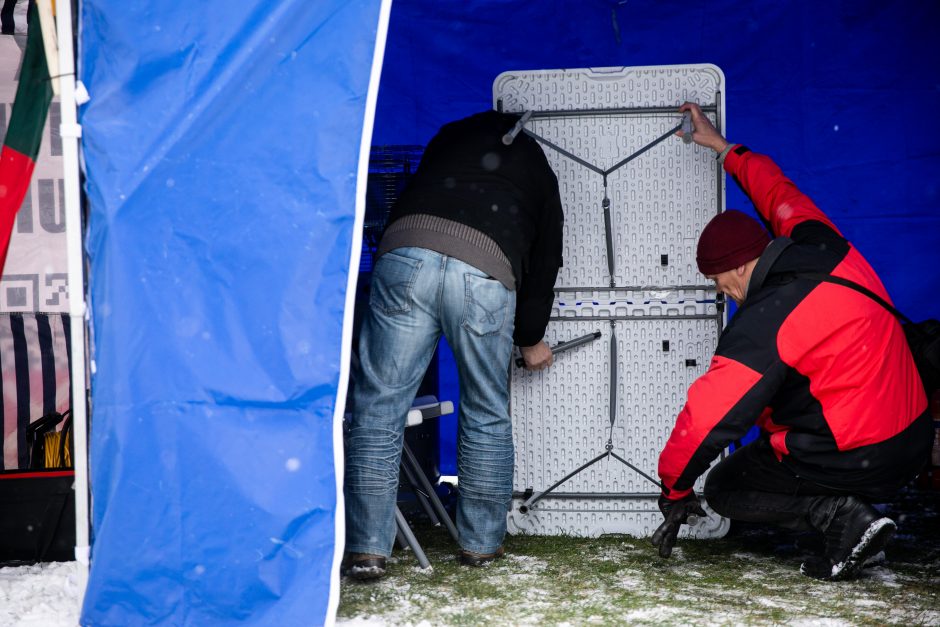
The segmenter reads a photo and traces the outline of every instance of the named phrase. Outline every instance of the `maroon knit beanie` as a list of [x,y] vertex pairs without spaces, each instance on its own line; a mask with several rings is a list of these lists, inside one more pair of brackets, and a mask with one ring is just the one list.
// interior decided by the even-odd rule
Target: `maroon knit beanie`
[[770,241],[770,236],[764,227],[754,219],[742,212],[735,210],[727,210],[713,218],[705,227],[698,241],[697,254],[697,261],[700,272],[706,275],[715,275],[738,267],[760,256]]

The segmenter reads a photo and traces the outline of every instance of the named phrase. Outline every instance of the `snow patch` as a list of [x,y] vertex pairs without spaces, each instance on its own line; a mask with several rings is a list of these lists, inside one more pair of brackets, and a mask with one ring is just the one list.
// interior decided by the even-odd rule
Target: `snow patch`
[[19,627],[73,627],[78,624],[80,608],[77,579],[77,562],[59,562],[17,567],[0,567],[0,625],[15,625]]

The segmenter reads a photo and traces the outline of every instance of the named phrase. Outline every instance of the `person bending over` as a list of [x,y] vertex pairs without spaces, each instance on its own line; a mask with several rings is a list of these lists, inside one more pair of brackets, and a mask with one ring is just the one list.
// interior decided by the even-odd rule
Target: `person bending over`
[[556,177],[536,141],[522,133],[508,146],[501,140],[520,118],[516,115],[489,111],[443,126],[427,146],[416,173],[396,203],[378,249],[370,300],[360,335],[359,362],[353,368],[352,412],[346,435],[346,573],[358,580],[383,576],[395,537],[394,516],[406,415],[441,335],[446,337],[457,363],[461,396],[458,419],[458,457],[459,493],[457,515],[461,562],[475,567],[501,557],[511,496],[514,455],[509,411],[508,372],[513,344],[519,345],[528,369],[540,370],[553,364],[552,354],[543,337],[554,299],[553,287],[562,258],[563,216]]

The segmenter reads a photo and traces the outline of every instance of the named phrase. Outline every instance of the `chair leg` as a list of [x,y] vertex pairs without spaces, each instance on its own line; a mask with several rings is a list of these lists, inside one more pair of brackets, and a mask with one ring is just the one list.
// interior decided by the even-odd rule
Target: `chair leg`
[[403,464],[407,461],[425,490],[432,505],[436,511],[439,517],[444,523],[454,541],[459,543],[459,536],[456,528],[454,524],[440,500],[436,492],[421,469],[419,464],[416,458],[406,443],[403,446],[403,453],[402,460]]
[[430,563],[400,510],[396,507],[395,513],[398,532],[404,537],[414,553],[422,569],[426,569],[431,567]]
[[423,476],[421,469],[415,470],[406,462],[403,456],[401,468],[410,487],[415,496],[434,526],[439,526],[441,523],[431,505],[429,500],[430,496],[423,491],[416,474]]

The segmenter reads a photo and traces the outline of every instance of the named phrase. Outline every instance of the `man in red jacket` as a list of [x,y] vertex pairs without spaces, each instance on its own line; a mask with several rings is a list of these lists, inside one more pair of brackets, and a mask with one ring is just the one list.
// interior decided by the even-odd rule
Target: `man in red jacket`
[[926,462],[932,431],[926,397],[900,324],[883,306],[854,289],[806,276],[828,274],[855,282],[891,302],[874,270],[820,209],[787,178],[771,159],[725,140],[695,104],[687,103],[679,111],[692,113],[694,142],[714,150],[723,166],[750,198],[775,239],[755,220],[733,209],[716,216],[703,230],[697,249],[698,268],[740,307],[722,335],[708,371],[690,386],[687,401],[659,458],[659,472],[664,490],[659,501],[665,520],[652,537],[663,558],[669,556],[679,528],[690,514],[704,514],[691,486],[728,444],[742,437],[755,423],[761,427],[760,437],[720,462],[708,476],[704,491],[707,502],[717,513],[733,519],[822,532],[827,543],[824,554],[801,565],[803,574],[823,579],[849,579],[858,575],[867,559],[881,551],[897,525],[870,505],[889,500]]

